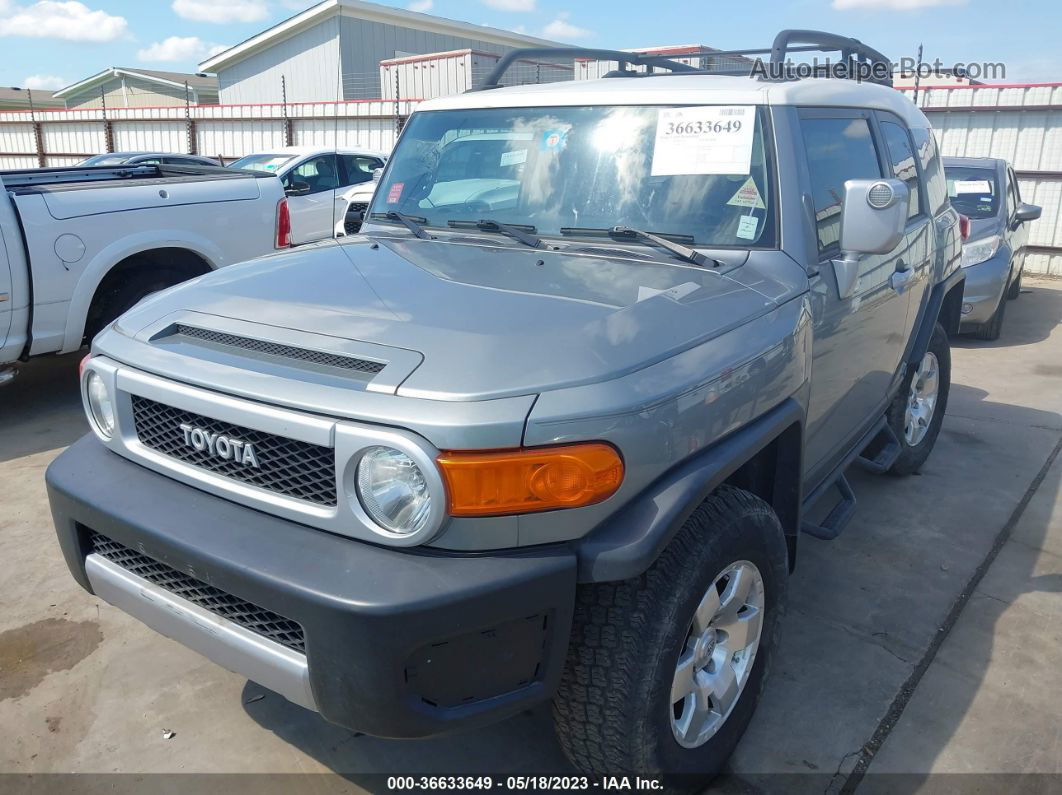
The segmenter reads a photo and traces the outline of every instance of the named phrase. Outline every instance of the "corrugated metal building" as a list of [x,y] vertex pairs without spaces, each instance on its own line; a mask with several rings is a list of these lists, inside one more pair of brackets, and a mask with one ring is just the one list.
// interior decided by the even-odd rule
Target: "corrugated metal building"
[[[483,84],[499,62],[501,55],[466,49],[440,53],[435,53],[382,60],[379,66],[380,95],[384,100],[409,97],[423,100],[459,94]],[[512,64],[501,80],[502,85],[533,84],[572,80],[574,68],[571,62],[561,63],[528,59],[520,59]]]
[[217,74],[222,104],[332,101],[380,98],[379,62],[407,56],[469,49],[485,53],[503,53],[514,48],[552,46],[558,44],[522,34],[354,0],[327,0],[201,63],[200,70]]
[[56,99],[52,91],[12,87],[10,88],[0,88],[0,110],[20,110],[65,108],[65,103],[60,99]]
[[217,79],[212,76],[121,67],[111,67],[99,73],[55,92],[55,97],[65,101],[67,108],[97,108],[105,106],[109,108],[153,107],[184,105],[187,101],[194,105],[218,103]]

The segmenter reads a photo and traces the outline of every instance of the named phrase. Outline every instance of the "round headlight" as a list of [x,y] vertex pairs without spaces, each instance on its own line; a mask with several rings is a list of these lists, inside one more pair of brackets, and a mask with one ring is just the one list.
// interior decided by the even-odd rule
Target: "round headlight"
[[362,506],[368,515],[385,530],[402,535],[409,535],[422,530],[430,519],[431,499],[428,484],[420,468],[409,456],[393,448],[380,446],[369,448],[358,463],[357,476],[357,492]]
[[86,391],[88,406],[91,416],[100,432],[107,437],[112,436],[115,428],[113,404],[106,385],[99,374],[90,370],[86,379]]

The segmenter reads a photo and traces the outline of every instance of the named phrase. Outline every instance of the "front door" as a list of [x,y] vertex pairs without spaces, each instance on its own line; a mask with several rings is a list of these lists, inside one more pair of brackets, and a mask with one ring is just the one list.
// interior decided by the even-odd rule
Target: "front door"
[[283,183],[287,194],[292,227],[291,237],[294,245],[333,237],[334,229],[334,208],[336,193],[340,182],[335,154],[325,154],[306,159],[295,166],[284,176]]
[[811,280],[814,342],[805,453],[805,471],[811,488],[837,464],[856,438],[884,409],[905,349],[909,294],[903,281],[892,276],[908,268],[908,237],[894,251],[884,254],[849,255],[859,259],[854,282],[846,286],[841,267],[834,262],[841,258],[840,226],[845,180],[891,177],[886,151],[872,113],[853,109],[804,109],[800,111],[800,125],[807,158],[807,183],[814,205],[819,254],[817,273]]

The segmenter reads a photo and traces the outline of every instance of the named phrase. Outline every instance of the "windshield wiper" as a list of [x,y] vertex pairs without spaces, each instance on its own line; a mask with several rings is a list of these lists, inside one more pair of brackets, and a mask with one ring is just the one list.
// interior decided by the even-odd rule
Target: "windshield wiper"
[[[708,257],[689,247],[672,241],[660,235],[626,226],[618,225],[608,228],[594,228],[562,227],[559,232],[563,235],[606,235],[610,237],[632,240],[641,240],[664,249],[681,260],[703,267],[713,265],[717,267],[721,265],[719,261]],[[692,237],[683,236],[684,240],[694,241]]]
[[529,225],[511,225],[488,219],[475,221],[453,220],[448,221],[448,225],[453,228],[473,228],[488,232],[496,232],[510,237],[525,245],[534,248],[544,248],[544,242],[534,234],[536,227]]
[[419,216],[412,216],[396,211],[390,211],[386,212],[373,212],[369,218],[376,219],[396,221],[402,224],[413,234],[420,239],[425,239],[429,240],[434,239],[421,225],[427,223],[427,219]]

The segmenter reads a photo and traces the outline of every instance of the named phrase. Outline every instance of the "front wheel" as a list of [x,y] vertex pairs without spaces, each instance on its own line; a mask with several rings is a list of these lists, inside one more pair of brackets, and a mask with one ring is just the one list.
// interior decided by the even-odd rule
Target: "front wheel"
[[931,452],[940,431],[950,390],[950,344],[944,328],[938,323],[935,327],[927,350],[917,367],[909,367],[900,389],[889,408],[887,419],[900,444],[901,453],[888,471],[896,475],[908,475],[918,471]]
[[688,789],[701,785],[718,773],[745,731],[760,696],[786,591],[787,549],[779,522],[769,505],[749,493],[723,486],[696,509],[654,564],[643,575],[628,581],[584,586],[579,589],[568,660],[554,703],[554,723],[563,750],[576,767],[589,775],[645,775],[662,778],[670,789]]

